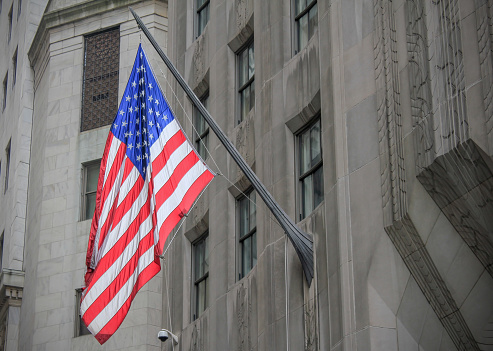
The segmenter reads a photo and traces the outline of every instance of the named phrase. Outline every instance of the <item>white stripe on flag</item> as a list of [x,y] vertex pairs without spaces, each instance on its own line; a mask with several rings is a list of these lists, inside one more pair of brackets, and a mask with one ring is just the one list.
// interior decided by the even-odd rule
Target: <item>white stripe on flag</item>
[[150,148],[151,162],[155,160],[155,159],[162,151],[165,145],[169,140],[171,138],[181,129],[175,119],[172,120],[162,131],[159,137]]
[[[89,324],[88,329],[94,334],[98,334],[101,330],[115,315],[130,296],[132,292],[139,275],[149,264],[153,262],[154,256],[154,247],[150,247],[141,257],[140,255],[137,266],[138,268],[133,273],[124,285],[96,318]],[[109,313],[110,311],[114,314]]]
[[81,306],[85,311],[89,308],[91,304],[95,302],[100,295],[112,284],[115,278],[119,274],[121,270],[128,262],[138,249],[140,242],[148,233],[152,228],[152,221],[151,216],[148,216],[142,223],[139,228],[137,235],[129,242],[120,256],[118,256],[108,269],[104,272],[87,292]]
[[160,207],[158,203],[158,212],[157,217],[159,222],[159,228],[164,221],[165,221],[172,211],[176,209],[183,199],[186,193],[193,183],[202,175],[205,170],[201,162],[197,162],[184,176],[176,187],[174,192],[170,196]]

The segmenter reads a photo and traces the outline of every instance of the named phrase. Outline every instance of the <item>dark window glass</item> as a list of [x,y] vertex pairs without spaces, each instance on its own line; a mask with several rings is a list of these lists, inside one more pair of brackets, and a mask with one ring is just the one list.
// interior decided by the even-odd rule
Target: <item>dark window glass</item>
[[12,13],[13,15],[13,3],[12,5],[9,12],[8,17],[9,27],[8,38],[9,43],[10,41],[12,32],[13,22]]
[[254,51],[254,43],[252,40],[238,55],[238,70],[239,88],[240,110],[238,122],[243,121],[255,104],[254,76],[255,72]]
[[0,239],[0,273],[2,272],[3,266],[3,254],[4,236],[4,232],[2,232]]
[[3,105],[2,110],[5,110],[7,104],[8,82],[8,72],[5,76],[3,83]]
[[82,220],[91,219],[94,213],[98,181],[101,161],[92,162],[84,167],[84,173],[83,196],[84,202],[83,207],[83,211]]
[[[207,152],[209,135],[209,127],[207,123],[202,115],[197,108],[195,110],[195,132],[196,130],[195,145],[196,149],[200,156],[205,160],[207,156]],[[202,98],[201,101],[205,108],[208,109],[208,96]]]
[[194,287],[195,294],[194,311],[194,319],[198,318],[205,310],[208,306],[208,278],[209,274],[208,253],[208,233],[205,233],[200,239],[193,244],[193,265]]
[[197,22],[197,36],[200,36],[203,32],[209,20],[210,4],[210,0],[196,0]]
[[257,261],[256,232],[256,192],[252,190],[248,192],[238,200],[238,210],[239,244],[240,262],[239,277],[240,279],[246,275],[255,265]]
[[12,86],[14,86],[16,82],[17,70],[18,51],[18,50],[17,48],[12,59],[13,66],[12,75],[13,75],[12,80]]
[[119,28],[107,31],[85,37],[84,70],[83,83],[82,119],[81,120],[81,131],[88,130],[111,124],[117,111],[118,101],[119,66],[120,38]]
[[298,52],[305,47],[311,37],[316,30],[318,26],[318,19],[317,0],[295,0],[295,14],[296,46]]
[[320,119],[316,119],[318,120],[298,135],[299,151],[299,177],[301,189],[301,218],[305,217],[313,211],[313,209],[323,201],[323,176],[322,159],[321,136]]
[[75,304],[76,308],[75,329],[75,337],[92,334],[90,332],[83,321],[81,316],[80,313],[80,304],[82,293],[82,289],[80,289],[82,288],[76,289],[76,302]]
[[8,143],[6,150],[6,157],[5,174],[4,193],[7,191],[9,183],[9,173],[10,169],[11,153],[11,139]]

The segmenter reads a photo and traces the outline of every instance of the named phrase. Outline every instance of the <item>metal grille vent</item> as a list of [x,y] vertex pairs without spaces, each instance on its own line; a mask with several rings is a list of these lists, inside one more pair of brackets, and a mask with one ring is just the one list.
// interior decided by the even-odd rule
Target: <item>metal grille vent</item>
[[118,103],[119,67],[120,39],[119,27],[108,31],[85,37],[84,73],[83,84],[81,131],[89,130],[111,124],[117,111]]

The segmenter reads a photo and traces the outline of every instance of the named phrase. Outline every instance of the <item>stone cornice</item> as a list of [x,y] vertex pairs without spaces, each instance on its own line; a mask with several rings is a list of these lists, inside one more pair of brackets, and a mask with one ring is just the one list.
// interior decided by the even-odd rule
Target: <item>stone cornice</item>
[[7,269],[4,268],[0,276],[0,319],[1,321],[6,312],[8,307],[12,305],[19,306],[21,305],[24,283],[24,272],[15,270]]
[[130,6],[142,2],[137,0],[111,0],[107,1],[89,0],[70,6],[49,11],[50,2],[47,6],[48,11],[44,13],[39,26],[28,53],[28,56],[31,63],[33,65],[46,39],[49,30],[60,26],[72,23],[94,16],[106,13],[110,10],[115,10],[121,8]]

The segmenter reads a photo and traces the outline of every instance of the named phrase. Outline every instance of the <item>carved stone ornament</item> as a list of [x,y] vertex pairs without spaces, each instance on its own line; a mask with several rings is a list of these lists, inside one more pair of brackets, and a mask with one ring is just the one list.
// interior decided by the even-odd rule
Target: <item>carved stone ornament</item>
[[[374,0],[375,27],[374,48],[376,86],[382,195],[385,230],[418,285],[455,345],[462,350],[480,350],[456,303],[438,271],[415,226],[408,213],[406,178],[400,97],[400,86],[393,1]],[[408,53],[413,124],[416,131],[416,165],[418,170],[426,167],[435,160],[436,154],[454,148],[466,135],[467,122],[465,117],[458,116],[457,108],[442,104],[444,88],[431,93],[430,81],[434,79],[438,82],[436,86],[447,84],[443,74],[447,71],[449,82],[453,75],[456,80],[455,93],[457,106],[464,102],[465,97],[462,93],[463,80],[458,71],[462,61],[460,49],[453,46],[449,47],[439,41],[460,32],[459,23],[453,22],[452,30],[437,38],[436,45],[440,53],[444,49],[450,51],[448,57],[435,52],[430,76],[427,34],[425,8],[421,0],[411,0],[406,2]],[[447,20],[454,21],[454,17],[439,16],[450,4],[446,1],[431,1],[431,16],[443,25]],[[446,123],[445,135],[438,135],[434,126],[436,122],[433,106],[438,106],[437,111],[444,112],[444,118],[455,123]],[[444,59],[454,57],[454,66]],[[460,46],[460,40],[453,43]]]
[[252,310],[251,302],[249,298],[248,289],[242,283],[237,292],[236,303],[236,314],[238,330],[238,351],[250,351],[251,347],[250,335],[249,330],[250,321],[250,317]]

